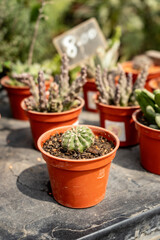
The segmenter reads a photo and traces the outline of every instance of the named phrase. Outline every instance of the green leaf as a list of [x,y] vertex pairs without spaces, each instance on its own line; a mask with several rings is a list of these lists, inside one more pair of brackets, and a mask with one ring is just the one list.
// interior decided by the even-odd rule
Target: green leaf
[[40,4],[37,4],[33,6],[30,13],[30,22],[35,22],[37,19],[39,14],[39,10],[41,6]]

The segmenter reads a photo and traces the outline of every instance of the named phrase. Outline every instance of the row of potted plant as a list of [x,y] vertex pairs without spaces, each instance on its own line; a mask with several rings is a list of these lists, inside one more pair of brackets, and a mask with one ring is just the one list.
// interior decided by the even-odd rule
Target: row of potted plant
[[[83,87],[83,91],[85,103],[85,110],[93,112],[97,112],[97,110],[96,106],[92,100],[93,96],[97,91],[97,89],[95,81],[95,73],[96,65],[100,64],[100,65],[103,70],[106,69],[110,70],[112,72],[113,69],[116,69],[116,67],[118,56],[118,51],[119,43],[117,40],[111,48],[106,51],[97,52],[95,56],[88,60],[87,65],[88,70],[87,73],[87,81]],[[146,54],[138,55],[134,57],[131,61],[123,62],[122,65],[124,71],[126,75],[132,74],[133,82],[134,83],[137,78],[138,75],[142,69],[146,66],[148,67],[148,73],[144,88],[145,87],[148,90],[152,92],[154,89],[158,88],[158,82],[157,78],[160,77],[160,66],[156,64],[156,60],[153,61],[151,57],[147,56],[147,51]],[[118,72],[114,71],[115,74],[118,74]]]
[[[160,105],[159,100],[159,92],[152,94],[143,89],[147,75],[147,69],[144,68],[133,85],[131,75],[126,76],[120,65],[119,68],[119,78],[115,86],[115,80],[112,74],[105,72],[101,73],[99,65],[96,71],[96,82],[99,93],[96,99],[96,103],[100,111],[105,107],[110,109],[101,111],[103,117],[107,111],[108,116],[104,118],[102,127],[102,128],[91,126],[73,126],[76,122],[84,104],[83,99],[79,98],[78,94],[83,85],[86,81],[86,67],[82,68],[80,76],[70,84],[68,70],[68,60],[65,54],[62,59],[61,75],[55,77],[54,81],[50,85],[48,92],[46,92],[44,72],[39,71],[37,85],[30,74],[26,77],[31,90],[32,95],[22,101],[22,107],[26,113],[29,119],[36,148],[40,150],[47,163],[53,194],[58,202],[66,206],[76,208],[82,208],[92,206],[98,203],[104,198],[109,172],[110,164],[114,157],[119,146],[119,139],[113,131],[106,130],[104,121],[108,123],[112,122],[112,126],[119,126],[115,123],[118,122],[121,129],[126,131],[122,135],[123,137],[120,142],[121,147],[127,145],[127,129],[126,125],[134,129],[130,136],[131,141],[128,145],[136,144],[138,138],[132,136],[136,131],[133,120],[136,122],[136,126],[139,132],[138,122],[140,121],[134,111],[138,108],[131,105],[139,104],[144,114],[140,113],[144,120],[140,125],[146,124],[148,132],[148,128],[159,136],[160,127],[159,122]],[[158,145],[154,144],[154,152],[151,151],[152,143],[145,146],[144,142],[144,137],[140,137],[140,145],[141,151],[149,149],[152,154],[145,154],[145,157],[141,154],[142,165],[148,170],[156,174],[160,174],[159,154],[157,152]],[[149,124],[147,117],[152,115],[152,125]],[[149,164],[146,166],[143,162],[147,155]],[[120,114],[122,118],[119,121],[114,118]],[[130,111],[128,114],[124,113],[125,108]],[[153,134],[149,133],[151,139],[155,138]],[[109,115],[113,115],[115,110],[115,117],[109,117]],[[111,110],[112,104],[116,105]],[[127,120],[122,119],[127,115]],[[158,165],[153,167],[154,162]],[[148,110],[148,105],[152,106]],[[121,115],[119,110],[123,110]],[[145,130],[145,136],[147,135]]]
[[[98,203],[104,198],[108,179],[110,166],[113,159],[119,146],[119,141],[117,136],[105,129],[92,126],[73,126],[77,125],[78,117],[84,105],[84,100],[77,95],[86,81],[86,68],[83,67],[79,76],[70,84],[68,65],[68,60],[66,55],[64,54],[62,61],[61,71],[60,75],[55,77],[53,82],[50,84],[50,88],[46,92],[44,72],[39,70],[37,85],[35,82],[32,75],[28,74],[23,74],[17,75],[17,81],[22,82],[26,82],[30,89],[31,96],[27,97],[22,101],[21,105],[28,117],[30,124],[35,145],[35,147],[41,151],[44,158],[46,160],[52,188],[53,194],[56,200],[63,205],[74,208],[83,208],[92,206]],[[78,153],[78,159],[71,159],[71,157],[77,155]],[[55,153],[60,153],[60,156],[54,156]],[[67,132],[71,130],[71,134]],[[65,133],[65,137],[61,134]],[[66,137],[68,133],[70,137]]]

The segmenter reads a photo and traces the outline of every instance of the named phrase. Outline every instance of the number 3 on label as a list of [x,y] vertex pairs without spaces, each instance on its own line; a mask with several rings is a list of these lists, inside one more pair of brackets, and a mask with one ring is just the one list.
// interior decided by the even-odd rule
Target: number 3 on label
[[66,54],[67,52],[68,57],[72,58],[76,57],[77,53],[77,49],[75,45],[76,41],[75,37],[71,35],[66,36],[63,40],[62,43],[66,49]]

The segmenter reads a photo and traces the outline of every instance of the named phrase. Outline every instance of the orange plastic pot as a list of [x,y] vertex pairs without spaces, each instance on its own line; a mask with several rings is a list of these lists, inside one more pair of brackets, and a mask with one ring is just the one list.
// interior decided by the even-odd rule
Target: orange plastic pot
[[157,89],[160,89],[160,78],[158,78],[150,80],[148,84],[149,84],[150,91],[152,92]]
[[81,102],[81,105],[78,107],[68,111],[57,113],[47,113],[32,111],[28,111],[25,106],[24,101],[24,99],[21,104],[21,105],[23,109],[26,113],[28,117],[30,124],[32,134],[35,146],[38,150],[37,144],[37,141],[41,134],[53,128],[54,128],[67,125],[77,124],[78,122],[78,118],[81,112],[84,105],[84,100],[81,98],[79,98]]
[[94,112],[98,112],[97,108],[96,110],[96,105],[93,98],[95,94],[97,91],[96,85],[95,83],[95,79],[93,78],[87,78],[87,82],[85,83],[83,87],[83,91],[85,103],[85,108],[87,111]]
[[12,114],[15,119],[24,120],[28,120],[28,118],[23,110],[21,106],[21,101],[25,98],[31,95],[29,89],[29,87],[25,86],[27,87],[12,86],[7,84],[7,80],[9,80],[9,77],[6,76],[1,79],[1,83],[3,87],[4,87],[7,92],[10,104],[10,109],[11,107]]
[[138,118],[141,114],[142,116],[142,111],[139,109],[133,113],[133,119],[136,125],[137,131],[138,129],[140,148],[140,157],[141,165],[148,171],[152,173],[160,175],[160,134],[160,130],[156,130],[148,127],[142,124],[138,121]]
[[135,127],[135,124],[132,118],[132,113],[140,107],[138,106],[124,107],[120,107],[112,105],[107,105],[100,103],[96,100],[97,108],[99,110],[100,120],[100,126],[105,128],[111,131],[117,135],[120,141],[120,145],[121,147],[130,146],[134,145],[138,143],[138,133]]
[[[28,120],[28,118],[26,114],[23,110],[21,106],[21,104],[22,100],[30,96],[31,95],[30,92],[29,87],[25,86],[12,86],[8,84],[7,83],[8,79],[9,81],[9,77],[7,76],[3,78],[2,77],[1,83],[4,87],[6,90],[8,94],[10,105],[13,117],[16,119],[23,120]],[[45,82],[46,88],[46,90],[48,90],[52,81],[53,81],[53,77],[49,77],[51,78]]]
[[53,129],[44,133],[38,140],[38,147],[41,152],[43,157],[47,164],[52,191],[54,197],[57,202],[67,207],[74,208],[85,208],[93,206],[97,204],[103,200],[105,196],[106,190],[109,174],[111,162],[114,158],[117,150],[119,146],[119,141],[117,137],[111,132],[96,126],[87,126],[91,128],[95,135],[99,135],[103,136],[114,143],[115,147],[109,154],[96,158],[92,159],[78,160],[74,160],[66,159],[55,157],[51,155],[43,150],[43,143],[52,135],[56,133],[62,133],[72,126],[66,126],[59,128]]
[[[154,65],[150,67],[149,66],[148,74],[146,82],[145,87],[147,90],[151,91],[150,87],[149,86],[149,81],[154,78],[160,77],[160,66]],[[133,68],[132,65],[132,61],[128,61],[123,63],[122,62],[122,66],[126,74],[131,73],[132,73],[133,79],[133,81],[134,83],[140,71]]]
[[54,80],[52,76],[51,76],[49,80],[48,78],[45,82],[46,91],[49,89],[51,84]]

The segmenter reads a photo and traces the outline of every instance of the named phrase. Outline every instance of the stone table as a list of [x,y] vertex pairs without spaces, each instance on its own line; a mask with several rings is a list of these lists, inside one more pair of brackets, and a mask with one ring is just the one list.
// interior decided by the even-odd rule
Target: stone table
[[[120,148],[111,166],[108,184],[105,199],[97,205],[93,207],[85,209],[72,209],[61,206],[54,200],[50,193],[51,192],[46,165],[39,152],[34,149],[29,124],[29,122],[12,119],[7,98],[4,91],[0,91],[0,112],[2,115],[0,122],[0,217],[0,240],[43,240],[60,239],[64,240],[81,239],[105,239],[130,240],[134,239],[143,240],[160,240],[160,176],[152,174],[144,170],[140,165],[139,146],[124,148]],[[80,117],[80,123],[84,124],[99,125],[99,118],[97,113],[89,113],[84,110]]]

